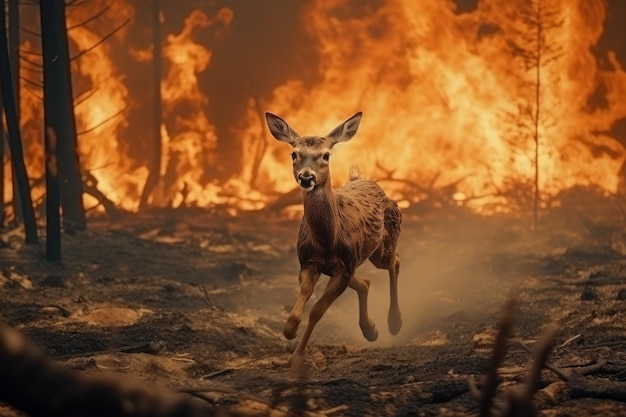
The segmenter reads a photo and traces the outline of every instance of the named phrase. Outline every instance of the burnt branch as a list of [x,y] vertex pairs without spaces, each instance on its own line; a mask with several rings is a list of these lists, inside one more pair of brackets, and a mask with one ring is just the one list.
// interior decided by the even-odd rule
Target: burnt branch
[[89,90],[80,93],[75,96],[74,101],[74,107],[76,107],[87,100],[99,91],[99,87],[96,87]]
[[23,61],[37,68],[43,68],[43,64],[35,61],[29,60],[31,59],[26,58],[22,55],[20,55],[19,58]]
[[93,21],[97,19],[104,14],[111,8],[114,3],[114,1],[110,3],[101,10],[92,16],[88,18],[82,22],[69,27],[67,29],[68,32],[76,28],[84,26]]
[[81,6],[89,3],[89,1],[87,0],[71,0],[66,3],[66,6],[74,6],[72,7]]
[[129,106],[126,106],[120,110],[112,115],[108,117],[99,123],[87,129],[77,133],[77,136],[80,136],[95,130],[96,129],[100,127],[119,116],[127,110]]
[[38,88],[43,89],[43,85],[39,82],[38,82],[31,80],[30,79],[20,75],[19,78],[19,79],[24,81],[28,84]]
[[26,27],[20,27],[20,30],[24,32],[25,33],[38,37],[41,37],[41,33],[38,32],[30,29],[24,28]]
[[31,87],[28,85],[24,85],[26,91],[27,91],[35,97],[42,101],[43,101],[43,96],[41,95],[37,92]]
[[130,19],[128,19],[112,31],[93,45],[81,51],[75,56],[70,58],[70,62],[71,61],[78,59],[85,54],[93,50],[105,42],[113,36],[130,22]]
[[[517,344],[524,350],[532,354],[533,358],[532,364],[525,381],[521,387],[507,395],[503,401],[495,398],[497,386],[496,376],[498,364],[503,360],[506,347],[506,335],[510,335],[512,331],[512,301],[508,301],[505,307],[494,346],[492,356],[482,391],[478,387],[473,377],[468,378],[469,391],[480,404],[480,417],[533,417],[539,415],[538,405],[545,407],[572,399],[585,397],[601,399],[609,399],[626,402],[626,383],[599,379],[589,380],[585,376],[597,373],[607,365],[607,360],[601,359],[588,365],[576,367],[567,371],[548,364],[548,358],[553,349],[554,342],[558,330],[555,325],[548,326],[533,349],[518,340]],[[544,368],[554,372],[561,380],[540,389],[541,372]]]
[[31,55],[39,57],[42,57],[42,54],[39,52],[32,51],[21,49],[19,51],[20,56],[21,55]]

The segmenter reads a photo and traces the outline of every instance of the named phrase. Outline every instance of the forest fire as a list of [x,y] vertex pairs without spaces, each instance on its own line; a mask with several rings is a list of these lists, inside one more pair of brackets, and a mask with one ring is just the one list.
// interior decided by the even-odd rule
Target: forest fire
[[[452,186],[454,199],[481,213],[519,209],[506,195],[511,188],[529,189],[535,180],[535,162],[538,166],[538,185],[544,199],[576,185],[595,186],[607,193],[616,193],[625,152],[622,143],[610,133],[613,124],[626,117],[626,73],[614,54],[602,65],[592,51],[602,34],[607,11],[604,1],[551,1],[539,18],[540,33],[519,18],[522,2],[480,1],[476,9],[462,13],[452,1],[431,0],[423,2],[404,0],[356,2],[345,0],[314,0],[302,11],[300,27],[314,44],[313,82],[293,73],[264,98],[250,92],[246,110],[239,116],[244,122],[229,128],[242,151],[238,163],[220,157],[219,147],[227,147],[206,107],[222,99],[207,95],[202,80],[212,69],[213,51],[200,40],[199,32],[208,31],[214,39],[229,33],[238,15],[232,9],[193,10],[163,37],[164,76],[162,82],[163,111],[161,181],[150,200],[153,205],[228,205],[238,209],[262,208],[273,196],[295,188],[289,167],[289,151],[266,135],[261,118],[265,109],[285,117],[300,134],[322,134],[359,109],[365,113],[357,143],[335,151],[333,166],[337,184],[346,180],[350,164],[357,162],[365,175],[386,181],[385,185],[406,206],[421,200],[419,190],[406,188],[407,183],[434,188]],[[145,120],[133,120],[125,109],[150,105],[150,96],[132,96],[119,53],[128,48],[135,63],[151,63],[153,46],[143,47],[122,29],[111,40],[89,50],[113,28],[138,13],[129,2],[118,1],[103,18],[69,31],[73,54],[90,49],[73,63],[80,153],[83,169],[93,174],[102,193],[123,209],[135,212],[148,174],[147,159],[151,151],[146,138],[129,137],[125,130],[134,124],[147,124]],[[30,178],[42,176],[40,140],[41,103],[32,96],[21,103]],[[68,8],[68,27],[85,20],[98,8],[91,6]],[[215,177],[207,174],[208,167],[240,166],[237,172]],[[22,50],[33,51],[33,39],[24,40]],[[540,51],[540,58],[528,63],[528,52]],[[34,89],[22,81],[22,91]]]

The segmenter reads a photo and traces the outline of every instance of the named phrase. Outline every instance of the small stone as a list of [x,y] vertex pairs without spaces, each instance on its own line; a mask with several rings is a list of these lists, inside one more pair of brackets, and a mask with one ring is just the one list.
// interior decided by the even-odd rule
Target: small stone
[[596,292],[590,287],[585,287],[582,292],[581,295],[581,300],[584,301],[590,301],[598,299],[598,296]]
[[623,289],[619,290],[617,297],[618,300],[622,300],[622,301],[626,300],[626,289]]

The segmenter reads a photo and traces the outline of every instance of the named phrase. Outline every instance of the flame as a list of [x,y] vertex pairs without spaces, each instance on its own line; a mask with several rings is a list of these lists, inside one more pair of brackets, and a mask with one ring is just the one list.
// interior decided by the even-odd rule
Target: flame
[[[266,108],[284,117],[300,134],[325,134],[359,109],[365,112],[356,141],[334,152],[333,170],[340,182],[345,181],[351,163],[357,162],[365,173],[375,177],[396,176],[427,185],[434,177],[439,186],[458,182],[458,192],[468,197],[485,196],[467,204],[478,209],[499,200],[498,193],[512,178],[522,181],[534,178],[532,144],[511,119],[520,100],[533,100],[522,81],[533,81],[533,71],[524,71],[507,46],[507,41],[519,39],[519,19],[512,18],[522,2],[481,1],[475,11],[458,14],[452,1],[429,0],[425,1],[395,0],[357,5],[350,0],[317,0],[312,2],[303,19],[308,32],[317,44],[319,81],[312,88],[295,78],[276,88]],[[575,1],[557,0],[563,24],[553,30],[551,40],[566,52],[540,70],[542,81],[540,108],[552,117],[540,126],[539,184],[546,195],[579,184],[594,184],[611,193],[617,190],[619,169],[624,159],[624,148],[606,133],[614,122],[626,116],[626,105],[620,98],[626,93],[626,74],[613,54],[609,58],[614,70],[600,70],[591,48],[599,40],[606,11],[603,1]],[[276,183],[277,189],[286,190],[293,181],[288,166],[288,152],[282,144],[272,141],[261,170]],[[600,84],[607,88],[606,106],[591,109],[587,101]],[[592,148],[608,150],[597,155]]]
[[[123,208],[130,210],[136,209],[137,201],[147,174],[147,169],[139,166],[127,157],[120,134],[128,124],[128,111],[129,103],[128,90],[124,83],[124,78],[111,58],[112,44],[108,42],[100,43],[104,36],[133,16],[134,9],[120,2],[114,2],[102,20],[98,19],[98,25],[78,25],[93,15],[94,10],[104,9],[108,2],[98,1],[96,6],[69,8],[67,19],[68,27],[73,27],[68,33],[70,43],[81,56],[72,62],[76,94],[85,91],[92,96],[84,100],[76,100],[75,110],[80,157],[83,169],[90,171],[96,179],[98,189],[111,200]],[[112,37],[113,45],[124,40],[125,32],[123,28]]]
[[[163,40],[164,75],[161,86],[163,106],[161,182],[151,199],[152,205],[227,205],[239,210],[264,207],[274,193],[294,190],[288,148],[269,136],[262,113],[267,110],[282,116],[301,134],[326,134],[357,111],[365,111],[359,132],[352,143],[338,146],[333,156],[332,168],[336,186],[346,181],[351,164],[357,163],[365,175],[380,179],[404,207],[420,200],[420,194],[406,192],[398,178],[420,187],[449,187],[452,200],[484,213],[517,209],[509,190],[530,185],[534,179],[534,144],[531,132],[522,127],[532,125],[535,71],[527,69],[510,44],[528,45],[528,29],[517,15],[526,1],[481,0],[473,11],[459,12],[453,0],[358,2],[351,0],[311,0],[303,11],[300,25],[314,45],[314,82],[297,74],[275,87],[269,97],[250,96],[240,124],[232,127],[241,146],[241,172],[226,179],[213,174],[229,163],[219,159],[221,140],[208,112],[208,103],[222,98],[208,96],[200,83],[210,70],[214,52],[201,42],[208,34],[217,40],[229,32],[236,15],[226,6],[211,14],[196,8],[180,23],[169,24],[173,29]],[[592,52],[602,36],[607,7],[603,0],[540,0],[558,11],[559,25],[549,29],[548,43],[561,52],[540,67],[539,178],[543,200],[575,185],[594,185],[609,193],[617,192],[625,156],[624,147],[610,133],[612,125],[626,116],[626,72],[614,53],[609,53],[604,66]],[[129,108],[148,105],[149,98],[130,97],[126,67],[117,53],[124,47],[139,64],[152,61],[152,48],[128,48],[127,26],[94,49],[89,49],[128,18],[134,24],[135,11],[128,1],[93,0],[88,6],[67,8],[71,53],[83,55],[72,63],[81,166],[93,174],[102,193],[123,209],[136,211],[147,174],[149,138],[128,138],[127,127],[141,125],[145,120],[130,120]],[[41,92],[22,79],[21,109],[27,164],[31,179],[43,175]],[[76,25],[110,4],[111,9],[86,25]],[[33,38],[23,42],[21,50],[36,53]],[[32,79],[30,63],[22,62],[23,71]]]

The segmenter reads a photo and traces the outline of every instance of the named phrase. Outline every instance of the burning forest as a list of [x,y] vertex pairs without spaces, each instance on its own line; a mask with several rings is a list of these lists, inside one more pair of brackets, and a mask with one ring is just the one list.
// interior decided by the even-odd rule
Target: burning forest
[[626,46],[623,33],[626,6],[618,0],[313,0],[309,1],[5,0],[0,19],[1,134],[0,160],[0,411],[0,415],[247,416],[516,416],[621,415],[626,399],[626,326]]

